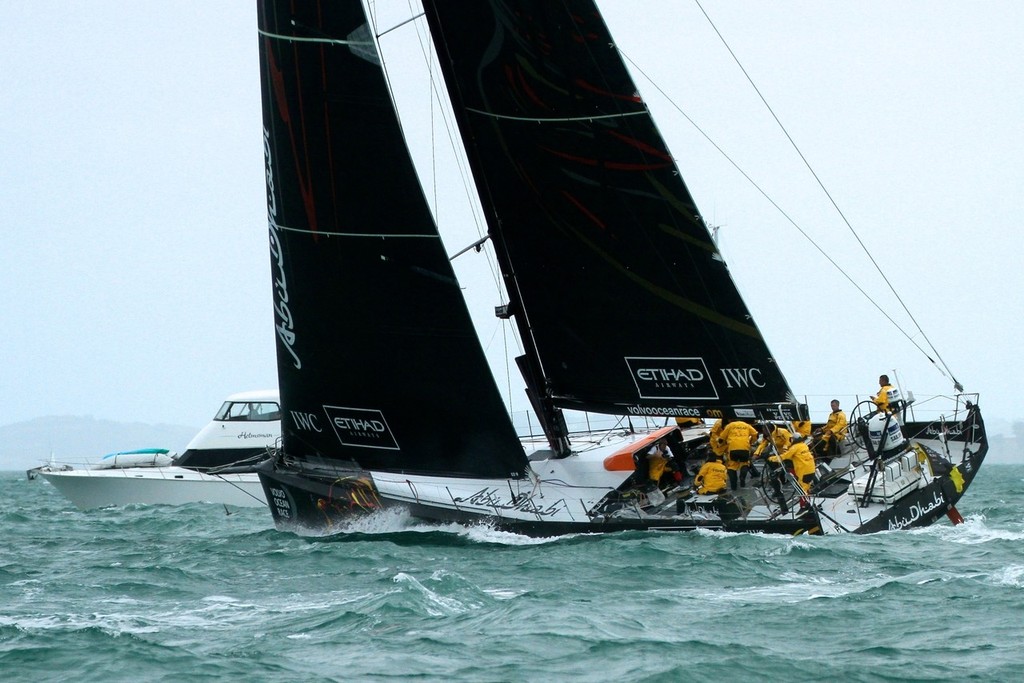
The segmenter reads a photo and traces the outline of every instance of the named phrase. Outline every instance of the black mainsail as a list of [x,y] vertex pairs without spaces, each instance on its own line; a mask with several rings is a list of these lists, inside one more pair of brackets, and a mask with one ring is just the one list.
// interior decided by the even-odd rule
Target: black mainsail
[[731,414],[730,406],[788,402],[792,395],[736,287],[593,2],[589,0],[424,0],[423,5],[507,285],[511,309],[527,347],[527,381],[538,403],[609,413],[643,415]]
[[307,2],[264,0],[258,4],[267,188],[284,453],[302,461],[350,461],[371,470],[444,473],[500,478],[523,476],[527,463],[484,355],[407,150],[361,1]]

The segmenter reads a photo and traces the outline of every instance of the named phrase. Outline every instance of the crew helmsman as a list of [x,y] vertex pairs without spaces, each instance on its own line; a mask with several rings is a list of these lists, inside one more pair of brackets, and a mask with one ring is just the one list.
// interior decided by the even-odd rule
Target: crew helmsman
[[727,469],[722,463],[719,457],[712,453],[710,453],[694,480],[694,485],[697,489],[697,493],[703,495],[723,493],[726,489],[727,481]]
[[845,438],[848,424],[845,414],[840,408],[840,401],[833,399],[831,403],[831,412],[825,425],[816,432],[819,438],[815,448],[815,454],[819,456],[832,457],[839,454],[839,443]]
[[894,408],[891,403],[899,397],[899,392],[890,383],[888,376],[884,374],[879,377],[880,389],[876,397],[872,399],[879,411],[886,412],[893,412]]
[[758,436],[757,430],[747,423],[741,420],[732,421],[723,429],[720,437],[726,444],[727,459],[726,464],[731,489],[735,490],[740,486],[745,486],[747,477],[750,471],[751,455],[750,451]]

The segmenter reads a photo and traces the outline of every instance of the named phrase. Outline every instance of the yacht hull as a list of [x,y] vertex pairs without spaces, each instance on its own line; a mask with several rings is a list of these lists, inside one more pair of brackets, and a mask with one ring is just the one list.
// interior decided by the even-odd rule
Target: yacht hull
[[256,473],[243,473],[212,475],[178,467],[150,468],[152,467],[99,470],[77,470],[40,472],[39,476],[43,477],[80,510],[133,504],[176,505],[192,503],[211,503],[242,507],[262,507],[266,505],[263,489]]
[[[529,475],[523,479],[465,479],[365,471],[354,467],[292,468],[285,464],[267,461],[259,471],[277,528],[305,535],[341,533],[354,518],[388,508],[401,508],[416,518],[437,523],[487,524],[495,528],[533,536],[651,530],[662,531],[720,530],[730,532],[800,534],[870,533],[930,525],[949,515],[970,485],[988,450],[980,417],[976,410],[970,421],[944,426],[940,435],[932,423],[910,423],[904,428],[914,446],[893,456],[852,467],[829,488],[827,479],[807,496],[792,487],[786,506],[777,505],[768,487],[762,483],[718,496],[697,496],[687,485],[668,491],[663,502],[654,502],[631,486],[630,472],[607,471],[602,467],[612,447],[566,458],[532,461]],[[651,442],[649,438],[636,441],[638,451]]]

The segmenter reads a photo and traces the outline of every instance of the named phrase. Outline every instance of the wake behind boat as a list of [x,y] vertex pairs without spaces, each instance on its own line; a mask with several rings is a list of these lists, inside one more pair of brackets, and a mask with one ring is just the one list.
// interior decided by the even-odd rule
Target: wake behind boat
[[36,470],[78,508],[86,509],[133,504],[152,504],[175,505],[198,502],[216,503],[241,507],[259,507],[267,504],[254,467],[276,444],[280,437],[280,409],[278,391],[254,391],[233,394],[225,400],[212,421],[197,434],[180,455],[154,448],[123,451],[106,455],[90,467],[82,469],[53,463]]
[[[265,160],[283,425],[282,450],[259,470],[278,528],[308,533],[336,532],[353,516],[396,505],[428,520],[479,522],[535,535],[585,531],[714,529],[790,533],[860,533],[925,525],[950,515],[983,461],[988,446],[976,397],[958,394],[936,420],[917,421],[911,400],[861,407],[851,414],[848,443],[803,471],[785,457],[807,444],[775,443],[773,435],[808,419],[767,346],[595,7],[589,0],[492,0],[473,3],[423,0],[424,10],[509,298],[496,312],[514,323],[525,353],[516,360],[547,441],[529,455],[513,429],[408,154],[372,33],[359,0],[309,7],[277,0],[262,0],[259,9]],[[746,422],[770,449],[734,488],[702,492],[701,468],[722,445],[706,426],[681,428],[671,418]],[[622,416],[618,428],[580,433],[568,429],[563,409]],[[654,481],[651,458],[670,460],[679,478]]]

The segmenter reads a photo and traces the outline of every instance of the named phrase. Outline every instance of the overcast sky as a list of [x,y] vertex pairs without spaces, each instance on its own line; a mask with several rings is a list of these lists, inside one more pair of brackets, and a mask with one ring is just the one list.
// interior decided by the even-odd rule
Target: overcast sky
[[[203,426],[227,393],[276,385],[269,259],[266,230],[255,3],[34,1],[0,8],[0,203],[4,267],[0,271],[0,425],[48,415],[89,415],[105,419]],[[951,369],[969,391],[978,391],[989,417],[1017,418],[1018,349],[1022,343],[1020,219],[1024,214],[1024,72],[1024,4],[1017,2],[767,2],[702,0],[705,9]],[[677,110],[679,106],[910,332],[917,332],[860,252],[851,236],[697,6],[686,0],[608,0],[599,3],[618,46],[652,81],[634,74],[704,216],[721,227],[719,246],[791,386],[820,413],[832,395],[865,395],[875,389],[878,373],[894,371],[917,396],[951,392],[952,384],[852,288]],[[401,110],[451,253],[480,234],[458,175],[442,160],[436,182],[426,159],[446,135],[423,75],[414,69],[424,26],[421,19],[381,40],[397,89],[407,85]],[[514,342],[492,314],[497,296],[486,256],[466,255],[456,262],[484,342],[514,411],[526,408],[517,381],[507,381],[503,347]],[[382,27],[410,11],[404,1],[376,3]]]

